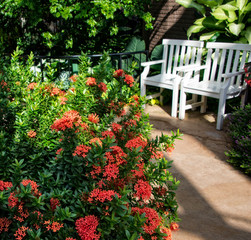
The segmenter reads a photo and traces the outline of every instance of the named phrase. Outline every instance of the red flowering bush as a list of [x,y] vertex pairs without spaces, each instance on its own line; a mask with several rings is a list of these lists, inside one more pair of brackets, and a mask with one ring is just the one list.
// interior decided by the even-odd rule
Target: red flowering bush
[[[14,115],[13,126],[4,125],[0,128],[4,134],[0,136],[0,150],[3,157],[0,161],[5,164],[0,171],[0,239],[51,239],[76,240],[111,239],[171,239],[171,231],[178,230],[177,203],[175,197],[175,193],[178,183],[167,169],[171,167],[171,162],[164,158],[164,152],[171,152],[174,147],[174,142],[180,135],[178,131],[170,136],[163,135],[154,139],[150,138],[151,127],[147,116],[144,112],[142,107],[144,103],[139,94],[138,83],[134,80],[132,72],[112,69],[105,55],[100,64],[89,71],[90,66],[87,58],[82,57],[79,74],[73,76],[65,83],[53,82],[48,78],[43,83],[29,73],[29,69],[24,70],[30,78],[21,78],[14,79],[22,90],[18,90],[10,77],[6,76],[3,90],[7,97],[6,101],[12,106]],[[9,85],[10,92],[6,91]]]

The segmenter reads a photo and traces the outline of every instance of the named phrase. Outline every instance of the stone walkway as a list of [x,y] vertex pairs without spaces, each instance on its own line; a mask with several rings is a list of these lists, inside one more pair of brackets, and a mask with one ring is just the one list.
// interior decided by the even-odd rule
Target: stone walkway
[[150,122],[153,126],[152,137],[162,133],[169,134],[171,130],[176,131],[178,128],[183,135],[183,140],[177,140],[175,144],[175,149],[171,156],[166,156],[173,161],[173,166],[170,170],[177,179],[181,181],[177,194],[177,199],[179,206],[180,230],[173,233],[173,240],[251,240],[251,179],[235,169],[226,162],[226,157],[224,153],[230,144],[227,134],[223,131],[219,131],[215,129],[215,123],[213,114],[200,114],[199,112],[188,111],[184,121],[169,117],[170,109],[157,106],[146,106],[145,111],[150,115]]

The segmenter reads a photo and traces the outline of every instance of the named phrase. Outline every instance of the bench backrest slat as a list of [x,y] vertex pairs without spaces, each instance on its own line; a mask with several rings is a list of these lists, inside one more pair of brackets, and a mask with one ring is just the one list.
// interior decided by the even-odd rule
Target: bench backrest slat
[[[167,39],[163,39],[162,43],[164,47],[163,50],[163,57],[166,61],[166,65],[161,65],[163,66],[162,70],[162,74],[166,73],[167,74],[169,75],[178,73],[175,70],[175,68],[181,66],[185,66],[189,64],[195,64],[195,63],[199,64],[201,60],[202,51],[203,49],[204,43],[200,41],[188,40]],[[195,73],[196,77],[198,78],[198,73]],[[163,71],[166,70],[166,72]]]
[[[220,83],[220,82],[224,81],[222,74],[227,73],[235,72],[239,71],[243,69],[245,63],[250,59],[251,45],[249,44],[227,43],[221,43],[209,42],[205,44],[208,51],[206,61],[206,65],[210,67],[205,71],[204,76],[204,81],[211,81]],[[243,77],[241,76],[231,78],[232,83],[230,84],[235,84],[239,85]]]

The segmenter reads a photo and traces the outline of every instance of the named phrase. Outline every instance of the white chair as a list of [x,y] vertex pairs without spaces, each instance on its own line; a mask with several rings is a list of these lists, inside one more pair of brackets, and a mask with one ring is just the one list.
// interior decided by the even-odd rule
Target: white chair
[[[247,44],[209,42],[206,45],[207,53],[204,66],[194,68],[193,70],[189,69],[183,70],[185,77],[181,80],[180,92],[179,118],[184,119],[186,110],[200,106],[202,114],[206,111],[207,103],[207,97],[219,99],[217,122],[216,129],[221,130],[223,125],[223,120],[225,116],[225,110],[226,100],[232,98],[236,97],[242,94],[242,106],[245,98],[243,94],[247,88],[244,80],[243,82],[243,76],[244,72],[243,68],[245,63],[251,60],[251,45]],[[186,93],[201,95],[201,101],[190,104],[186,103]],[[203,69],[202,80],[192,79],[191,76],[195,70],[197,71]]]
[[[159,60],[142,63],[144,69],[141,75],[141,96],[146,95],[146,86],[149,85],[153,86],[160,87],[160,91],[159,93],[146,96],[147,99],[151,99],[153,98],[160,97],[161,104],[163,102],[163,98],[161,95],[163,89],[168,89],[172,90],[172,103],[171,116],[176,118],[177,114],[180,81],[182,77],[181,73],[177,69],[177,67],[188,66],[196,64],[197,65],[201,64],[201,59],[204,42],[199,41],[168,39],[164,39],[162,43],[163,45],[163,56],[162,60]],[[161,64],[161,73],[154,76],[148,76],[150,72],[150,67],[157,64]],[[199,74],[197,74],[194,78],[199,78]]]

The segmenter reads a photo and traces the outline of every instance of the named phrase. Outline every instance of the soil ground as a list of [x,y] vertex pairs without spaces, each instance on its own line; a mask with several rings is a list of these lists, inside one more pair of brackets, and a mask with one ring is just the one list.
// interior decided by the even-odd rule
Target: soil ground
[[227,158],[224,153],[230,146],[230,139],[225,131],[226,127],[221,131],[216,130],[215,116],[211,113],[202,114],[197,111],[186,111],[186,118],[182,121],[177,118],[170,118],[170,107],[151,106],[147,105],[144,112],[149,112],[150,122],[153,126],[152,136],[160,135],[162,133],[167,134],[178,129],[183,133],[182,140],[175,141],[175,149],[172,154],[165,157],[173,161],[173,166],[170,170],[176,179],[180,181],[180,185],[176,193],[177,199],[179,206],[178,214],[181,219],[179,231],[173,233],[173,240],[251,240],[251,178],[246,176],[242,173],[234,168],[226,162]]

